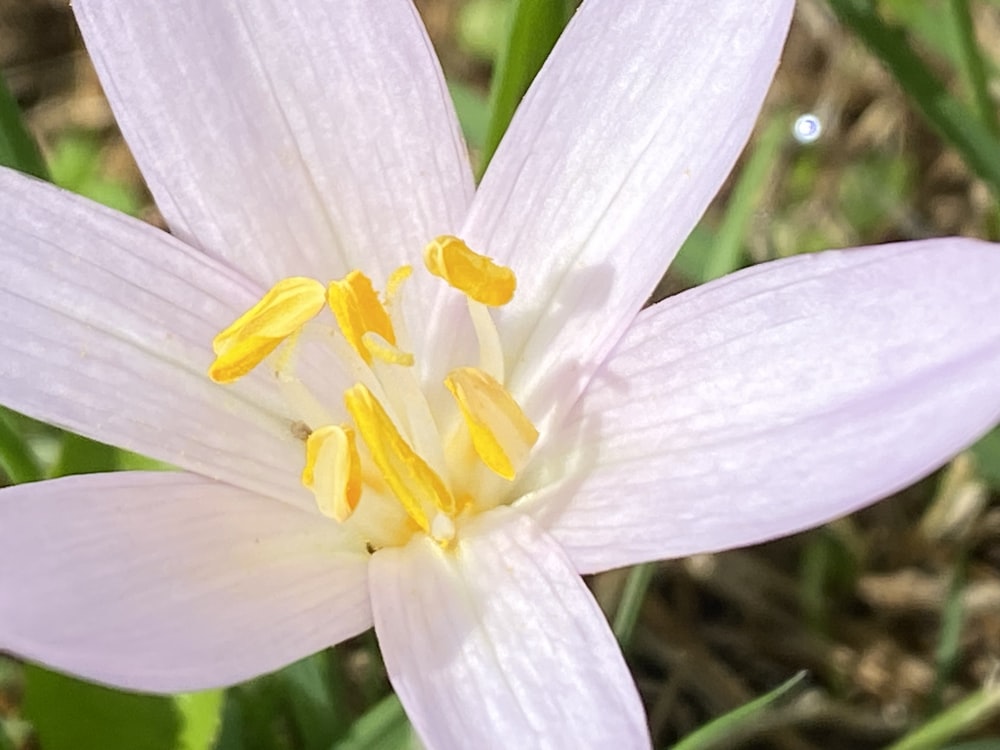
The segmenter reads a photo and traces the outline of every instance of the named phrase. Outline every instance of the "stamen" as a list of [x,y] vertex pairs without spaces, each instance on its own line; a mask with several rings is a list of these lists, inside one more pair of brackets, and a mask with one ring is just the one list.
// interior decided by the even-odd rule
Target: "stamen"
[[214,338],[212,348],[217,357],[209,369],[209,378],[218,383],[231,383],[246,375],[286,339],[297,332],[321,311],[324,303],[324,289],[321,283],[313,279],[302,277],[290,277],[277,282],[260,301]]
[[403,265],[395,270],[390,276],[386,284],[385,297],[385,301],[386,307],[391,307],[394,301],[397,297],[403,284],[410,276],[413,270],[412,266],[408,265]]
[[314,492],[319,511],[341,523],[348,519],[360,501],[362,485],[361,465],[353,430],[349,427],[330,425],[314,430],[306,440],[306,464],[301,477],[303,485]]
[[362,336],[362,342],[367,351],[377,359],[388,364],[409,367],[414,366],[414,356],[410,353],[404,352],[391,344],[377,333],[369,331]]
[[389,276],[383,296],[384,305],[390,319],[395,337],[394,345],[402,351],[412,351],[412,345],[409,338],[406,322],[403,312],[404,282],[412,275],[413,267],[409,265],[405,265],[398,268]]
[[375,332],[392,345],[396,344],[395,334],[388,313],[375,292],[370,279],[358,270],[350,272],[343,280],[331,282],[327,290],[327,301],[335,316],[342,333],[367,364],[371,363],[371,354],[365,345],[363,339],[365,333]]
[[441,443],[441,437],[426,398],[422,391],[418,375],[415,371],[413,355],[401,351],[374,333],[370,332],[364,335],[364,342],[373,356],[373,361],[366,372],[375,378],[360,377],[358,381],[363,383],[371,390],[408,441],[410,445],[439,476],[446,477],[444,454]]
[[456,399],[469,430],[475,451],[486,465],[498,475],[508,480],[513,480],[518,470],[524,466],[532,448],[538,439],[539,433],[507,390],[487,373],[477,368],[463,367],[451,371],[445,380],[445,385]]
[[425,248],[424,258],[427,269],[476,301],[489,306],[503,306],[512,299],[516,286],[516,277],[511,269],[497,264],[487,257],[474,252],[460,238],[444,235],[437,238]]
[[467,304],[479,345],[480,358],[479,367],[500,383],[504,383],[505,375],[505,366],[501,342],[498,331],[488,308],[470,297],[466,297]]
[[455,501],[441,479],[407,443],[371,391],[361,383],[345,391],[345,402],[361,437],[386,483],[414,521],[426,532],[431,532],[427,511],[439,511],[452,516],[455,511]]
[[305,424],[330,424],[337,420],[331,412],[310,390],[299,378],[281,370],[277,374],[276,381],[278,390],[294,414]]

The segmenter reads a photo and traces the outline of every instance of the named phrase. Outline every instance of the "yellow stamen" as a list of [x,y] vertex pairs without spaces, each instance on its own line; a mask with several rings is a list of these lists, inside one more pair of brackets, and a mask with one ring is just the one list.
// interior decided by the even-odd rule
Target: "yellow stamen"
[[497,264],[487,257],[474,252],[459,238],[447,235],[438,237],[425,248],[424,258],[427,269],[476,301],[489,306],[503,306],[512,299],[516,286],[516,277],[511,269]]
[[396,343],[395,334],[388,313],[375,292],[370,279],[358,270],[350,272],[343,280],[331,282],[327,290],[327,301],[336,318],[341,332],[366,363],[370,364],[372,356],[363,341],[364,334],[368,332],[376,333],[392,345]]
[[301,277],[290,277],[277,282],[260,301],[214,338],[213,347],[216,358],[209,370],[210,379],[218,383],[231,383],[247,374],[287,338],[296,333],[321,311],[324,303],[324,289],[321,283],[313,279]]
[[357,384],[345,392],[345,402],[359,432],[384,480],[412,519],[426,532],[431,532],[428,511],[436,510],[452,516],[455,511],[455,502],[443,481],[411,447],[401,435],[384,409],[368,388],[361,384]]
[[374,332],[367,332],[362,337],[362,342],[369,353],[374,357],[388,364],[410,367],[414,365],[414,358],[413,354],[402,351]]
[[319,510],[325,515],[341,522],[349,518],[360,500],[362,486],[361,465],[353,430],[349,427],[328,425],[311,432],[306,441],[306,464],[301,477],[303,485],[314,492]]
[[445,384],[457,401],[470,433],[475,451],[486,465],[497,474],[511,481],[526,461],[539,436],[538,432],[509,392],[487,373],[477,368],[463,367],[451,371],[445,380]]

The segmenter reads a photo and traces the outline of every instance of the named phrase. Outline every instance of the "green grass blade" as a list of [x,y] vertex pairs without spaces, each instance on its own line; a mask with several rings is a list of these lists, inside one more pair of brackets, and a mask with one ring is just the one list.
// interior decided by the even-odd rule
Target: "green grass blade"
[[944,711],[891,746],[886,750],[936,750],[952,739],[997,718],[1000,714],[1000,687],[990,686],[981,689],[967,698]]
[[979,44],[976,37],[968,0],[951,0],[951,10],[959,38],[959,46],[961,53],[961,68],[968,87],[971,92],[982,122],[995,137],[1000,137],[1000,121],[998,121],[996,107],[989,92],[986,68]]
[[398,750],[412,746],[412,731],[408,720],[396,695],[390,695],[382,700],[355,722],[348,737],[334,745],[332,750]]
[[216,741],[215,750],[284,750],[288,743],[284,736],[288,732],[282,710],[268,686],[266,678],[253,680],[227,690],[219,734]]
[[344,712],[334,703],[330,688],[330,673],[325,652],[320,652],[290,665],[276,675],[282,692],[288,702],[290,712],[296,726],[303,750],[326,750],[340,737],[347,733],[350,723]]
[[13,96],[0,75],[0,165],[7,166],[43,179],[48,179],[48,173],[44,162],[33,138],[25,126],[20,110]]
[[964,614],[962,602],[965,580],[965,557],[964,552],[956,562],[945,601],[942,609],[939,640],[935,653],[935,684],[932,692],[931,703],[936,708],[940,708],[945,687],[961,661],[962,655],[962,645],[961,640],[964,621]]
[[52,468],[51,476],[58,477],[81,474],[119,470],[118,449],[113,447],[67,431],[61,438],[61,450],[56,465]]
[[507,128],[520,101],[547,57],[566,24],[569,16],[566,4],[560,0],[516,0],[510,34],[498,60],[491,88],[489,121],[484,142],[480,169],[480,173],[484,172]]
[[1000,195],[1000,143],[975,113],[950,94],[910,45],[904,30],[887,24],[879,15],[870,0],[829,0],[830,6],[842,22],[861,39],[884,64],[929,122],[959,151],[970,168],[991,185],[994,191]]
[[722,222],[717,231],[714,244],[704,268],[702,281],[708,281],[726,275],[743,265],[743,251],[746,234],[767,182],[772,174],[781,149],[788,137],[789,123],[785,117],[777,116],[770,122],[757,142],[734,187]]
[[656,567],[656,563],[645,563],[632,568],[629,572],[619,605],[617,609],[612,627],[614,634],[623,648],[630,642],[636,625],[641,607]]
[[732,735],[757,721],[760,714],[764,711],[775,701],[788,693],[805,679],[806,674],[804,670],[768,693],[714,720],[686,737],[672,748],[675,750],[702,750],[715,747],[730,747]]
[[41,466],[33,451],[16,428],[7,411],[0,408],[0,466],[12,483],[17,484],[28,482],[37,481],[43,478],[44,474]]

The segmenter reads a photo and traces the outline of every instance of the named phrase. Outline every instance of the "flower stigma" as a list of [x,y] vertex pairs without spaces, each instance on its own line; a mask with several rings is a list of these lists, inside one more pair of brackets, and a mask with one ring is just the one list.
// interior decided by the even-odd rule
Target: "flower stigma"
[[[479,348],[479,363],[452,369],[440,384],[453,398],[441,399],[421,382],[415,367],[417,356],[408,350],[401,297],[413,267],[403,266],[390,275],[381,298],[369,277],[357,269],[325,286],[312,278],[293,277],[280,280],[257,303],[214,338],[209,378],[222,385],[237,382],[266,360],[272,363],[276,384],[290,411],[290,434],[305,443],[301,484],[312,492],[320,513],[355,530],[370,550],[404,544],[416,533],[426,534],[447,550],[452,544],[464,518],[502,503],[503,495],[487,477],[489,473],[511,483],[527,463],[540,434],[503,383],[505,370],[501,341],[489,309],[510,303],[517,285],[514,271],[474,252],[458,237],[439,236],[425,248],[425,268],[464,296]],[[295,373],[296,349],[319,342],[333,351],[347,379],[340,403],[325,403]],[[335,326],[320,322],[324,307],[331,311]]]

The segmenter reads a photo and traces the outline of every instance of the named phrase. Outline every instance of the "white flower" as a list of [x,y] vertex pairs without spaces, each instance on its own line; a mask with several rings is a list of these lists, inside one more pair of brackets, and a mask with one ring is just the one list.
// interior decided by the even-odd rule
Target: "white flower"
[[[954,239],[827,253],[755,267],[640,311],[642,303],[725,177],[745,142],[775,68],[792,2],[587,0],[529,94],[476,192],[444,82],[415,11],[406,0],[164,0],[74,0],[75,10],[113,108],[174,237],[9,171],[0,179],[0,401],[35,417],[171,462],[186,472],[79,476],[0,492],[0,647],[102,682],[141,690],[172,691],[233,683],[375,627],[392,683],[424,741],[431,747],[641,747],[649,744],[639,699],[611,632],[578,575],[654,559],[741,546],[816,525],[879,498],[933,469],[995,422],[999,411],[1000,255],[993,245]],[[438,279],[419,266],[424,249],[442,235],[462,237],[458,259],[427,258]],[[485,305],[463,294],[478,285],[500,295]],[[325,284],[346,279],[329,297],[339,321],[326,309]]]

